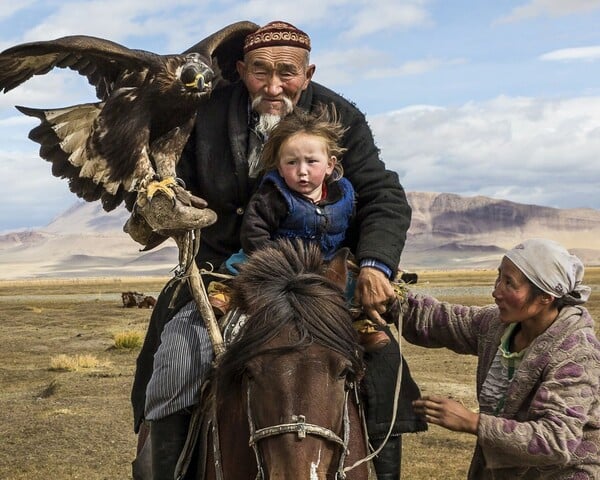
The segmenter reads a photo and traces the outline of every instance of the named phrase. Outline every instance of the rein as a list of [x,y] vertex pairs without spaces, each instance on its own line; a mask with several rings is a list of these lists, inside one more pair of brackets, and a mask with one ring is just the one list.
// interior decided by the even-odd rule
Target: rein
[[[400,360],[396,380],[394,395],[392,416],[389,429],[386,436],[378,448],[370,454],[363,458],[357,461],[352,465],[344,469],[344,472],[350,471],[360,465],[371,460],[380,453],[391,436],[396,419],[397,416],[398,404],[402,379],[402,373],[403,359],[401,345],[400,332],[402,328],[402,319],[400,315],[398,322],[398,329],[396,338],[400,354]],[[366,433],[368,438],[368,435],[365,427],[365,435]]]

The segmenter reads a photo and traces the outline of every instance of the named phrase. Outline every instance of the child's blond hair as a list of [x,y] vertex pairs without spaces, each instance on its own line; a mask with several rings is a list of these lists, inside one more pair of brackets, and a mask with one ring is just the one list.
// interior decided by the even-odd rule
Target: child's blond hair
[[261,166],[263,171],[278,169],[280,151],[284,142],[297,133],[303,133],[320,137],[325,140],[328,156],[335,156],[337,160],[331,175],[335,181],[343,176],[343,168],[340,161],[347,149],[341,146],[343,136],[347,130],[339,121],[337,112],[333,103],[329,109],[323,105],[318,106],[313,114],[297,107],[288,115],[280,121],[270,134],[261,154]]

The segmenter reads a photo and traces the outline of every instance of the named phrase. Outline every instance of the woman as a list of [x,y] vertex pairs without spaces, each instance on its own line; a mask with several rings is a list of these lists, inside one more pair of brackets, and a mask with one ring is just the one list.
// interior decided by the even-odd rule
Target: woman
[[416,411],[429,422],[455,431],[470,433],[478,437],[468,476],[469,479],[564,479],[591,480],[600,478],[600,344],[595,336],[593,320],[582,304],[588,300],[590,288],[582,284],[584,269],[581,261],[557,243],[542,239],[530,239],[516,246],[502,258],[492,296],[497,304],[484,307],[469,307],[439,302],[432,297],[409,293],[403,316],[403,335],[409,342],[428,347],[447,347],[458,353],[478,355],[477,388],[479,413],[472,412],[456,401],[436,396],[425,396],[413,402]]

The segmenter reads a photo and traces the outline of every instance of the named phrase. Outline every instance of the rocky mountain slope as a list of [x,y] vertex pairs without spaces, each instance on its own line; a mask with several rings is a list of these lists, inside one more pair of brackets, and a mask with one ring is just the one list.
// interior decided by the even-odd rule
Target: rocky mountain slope
[[[407,196],[414,212],[406,246],[400,266],[407,270],[477,268],[496,268],[503,252],[525,238],[545,237],[557,240],[582,258],[587,265],[600,265],[600,210],[576,209],[568,210],[521,204],[484,197],[466,197],[445,193],[410,192]],[[79,201],[44,228],[8,233],[0,236],[0,278],[5,279],[36,277],[84,277],[146,275],[170,275],[177,262],[177,248],[170,240],[151,252],[139,252],[140,246],[121,230],[129,214],[123,208],[109,213],[104,212],[99,204]]]

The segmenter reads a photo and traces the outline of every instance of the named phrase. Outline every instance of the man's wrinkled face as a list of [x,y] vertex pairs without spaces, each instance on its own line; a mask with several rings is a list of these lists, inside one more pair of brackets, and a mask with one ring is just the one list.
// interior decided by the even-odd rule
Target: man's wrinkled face
[[268,114],[284,116],[290,113],[290,102],[284,102],[284,98],[290,99],[292,107],[297,104],[302,92],[306,89],[315,71],[315,66],[308,64],[308,51],[299,47],[283,46],[275,47],[264,47],[253,50],[246,54],[243,61],[238,61],[237,66],[238,72],[248,90],[255,111],[260,114]]

